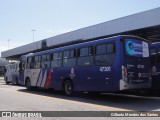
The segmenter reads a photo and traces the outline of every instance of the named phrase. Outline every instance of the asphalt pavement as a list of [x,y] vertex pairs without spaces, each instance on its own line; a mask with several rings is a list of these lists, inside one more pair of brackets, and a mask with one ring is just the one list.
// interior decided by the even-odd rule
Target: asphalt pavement
[[[0,111],[160,111],[160,96],[153,96],[155,95],[148,96],[142,96],[131,94],[133,95],[121,94],[112,94],[110,93],[106,94],[94,95],[90,95],[86,93],[82,94],[78,94],[75,96],[71,97],[65,96],[63,92],[51,90],[37,89],[33,91],[29,91],[23,86],[19,86],[11,84],[7,85],[5,83],[2,77],[0,77]],[[80,118],[77,119],[87,119],[84,117]],[[112,116],[111,118],[107,118],[113,120],[114,119]],[[70,119],[68,118],[62,118],[65,119]],[[95,117],[91,120],[96,119]],[[60,119],[59,117],[55,119]],[[118,118],[121,119],[121,117]],[[134,119],[133,116],[132,119]]]

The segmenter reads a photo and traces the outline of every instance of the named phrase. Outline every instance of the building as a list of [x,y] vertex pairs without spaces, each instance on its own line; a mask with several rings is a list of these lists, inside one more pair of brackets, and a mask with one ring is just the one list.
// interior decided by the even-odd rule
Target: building
[[64,46],[68,44],[81,42],[90,40],[94,40],[100,38],[113,36],[118,35],[134,35],[142,37],[148,39],[148,40],[157,41],[160,39],[160,8],[155,8],[157,9],[154,9],[139,13],[128,16],[113,20],[102,23],[95,25],[87,27],[70,32],[59,35],[39,41],[29,44],[22,46],[9,50],[2,52],[1,56],[8,59],[18,59],[21,55],[42,50],[49,49],[59,46]]

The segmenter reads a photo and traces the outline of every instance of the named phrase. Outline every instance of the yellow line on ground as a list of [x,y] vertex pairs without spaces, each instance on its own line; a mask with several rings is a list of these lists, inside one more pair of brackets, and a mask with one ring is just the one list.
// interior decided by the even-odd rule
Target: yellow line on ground
[[0,90],[8,91],[20,94],[28,94],[29,95],[41,97],[47,99],[54,100],[52,99],[57,100],[64,102],[65,100],[65,102],[69,102],[79,104],[83,105],[82,104],[91,106],[101,108],[106,108],[117,111],[132,111],[129,109],[125,109],[116,107],[106,106],[100,105],[89,103],[82,102],[73,100],[69,100],[61,98],[56,98],[47,96],[39,95],[32,93],[25,93],[14,90],[4,88],[0,88]]

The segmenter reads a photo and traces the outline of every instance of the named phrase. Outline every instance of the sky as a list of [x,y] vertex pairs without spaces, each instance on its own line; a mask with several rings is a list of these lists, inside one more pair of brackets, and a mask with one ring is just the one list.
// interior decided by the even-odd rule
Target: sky
[[45,39],[64,33],[78,29],[101,23],[118,18],[130,15],[159,7],[160,7],[160,0],[0,0],[0,52],[5,51],[9,49],[15,48],[23,45],[28,44],[33,42],[33,30],[37,30],[34,32],[34,41],[37,41]]

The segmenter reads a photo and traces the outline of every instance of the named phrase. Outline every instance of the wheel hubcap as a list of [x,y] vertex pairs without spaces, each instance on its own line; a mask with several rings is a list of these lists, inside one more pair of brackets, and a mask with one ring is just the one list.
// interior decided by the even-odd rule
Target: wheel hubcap
[[72,90],[72,87],[70,83],[67,83],[66,85],[66,89],[65,89],[67,94],[70,94]]

